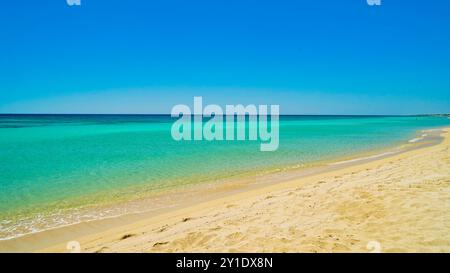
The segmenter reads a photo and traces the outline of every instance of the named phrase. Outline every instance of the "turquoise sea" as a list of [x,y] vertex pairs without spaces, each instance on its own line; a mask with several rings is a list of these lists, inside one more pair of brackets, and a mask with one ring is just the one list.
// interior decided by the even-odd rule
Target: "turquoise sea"
[[118,203],[140,198],[159,190],[175,188],[182,185],[220,181],[225,178],[289,166],[307,166],[323,160],[331,160],[404,143],[416,136],[420,130],[450,125],[450,119],[444,117],[414,116],[280,116],[280,146],[276,152],[260,152],[260,141],[174,141],[171,136],[171,126],[175,119],[165,115],[0,115],[0,239],[6,238],[103,216],[113,216],[117,212],[97,210],[93,215],[94,208],[100,204]]

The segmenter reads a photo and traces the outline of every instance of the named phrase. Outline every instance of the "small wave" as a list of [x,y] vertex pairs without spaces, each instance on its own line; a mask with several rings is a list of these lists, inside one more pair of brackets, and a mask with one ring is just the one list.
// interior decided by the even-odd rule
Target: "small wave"
[[428,134],[422,134],[420,137],[414,138],[408,141],[410,143],[414,143],[420,141],[422,141],[426,136],[427,138]]
[[385,156],[391,155],[396,153],[396,151],[390,151],[392,152],[387,152],[370,156],[363,157],[347,160],[336,162],[328,164],[329,165],[337,165],[349,163],[356,162],[364,160],[374,159],[379,158]]

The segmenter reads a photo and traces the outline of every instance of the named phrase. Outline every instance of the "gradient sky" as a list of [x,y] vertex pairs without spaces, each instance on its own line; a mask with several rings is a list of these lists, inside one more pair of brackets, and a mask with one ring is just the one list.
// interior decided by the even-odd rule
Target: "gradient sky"
[[65,0],[39,1],[34,0],[16,1],[2,1],[0,12],[0,113],[169,113],[174,103],[192,104],[193,96],[204,96],[204,103],[229,104],[280,104],[281,114],[408,114],[450,112],[450,0],[382,0],[382,5],[377,7],[367,5],[366,0],[269,0],[81,0],[81,6],[68,6]]

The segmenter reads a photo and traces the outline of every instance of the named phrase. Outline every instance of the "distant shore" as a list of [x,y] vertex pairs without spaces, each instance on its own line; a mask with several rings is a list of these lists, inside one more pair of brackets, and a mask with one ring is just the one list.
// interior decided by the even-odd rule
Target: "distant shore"
[[219,190],[229,194],[217,194],[206,202],[186,204],[182,207],[168,209],[157,214],[137,214],[79,224],[55,229],[0,242],[0,252],[24,251],[57,252],[67,252],[67,241],[78,241],[83,252],[175,252],[192,251],[233,252],[241,251],[284,252],[334,252],[349,251],[366,252],[368,242],[379,242],[383,251],[450,251],[450,239],[447,231],[450,220],[448,193],[450,189],[450,135],[446,128],[445,138],[437,144],[436,140],[412,145],[406,149],[329,164],[323,169],[318,169],[284,178],[278,182],[246,187],[229,185]]

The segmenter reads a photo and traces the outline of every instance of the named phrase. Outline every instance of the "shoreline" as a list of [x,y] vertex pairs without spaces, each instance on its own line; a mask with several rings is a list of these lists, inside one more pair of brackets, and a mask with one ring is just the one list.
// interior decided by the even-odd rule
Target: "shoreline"
[[[253,193],[258,193],[270,191],[272,187],[283,187],[295,181],[302,180],[309,180],[314,177],[326,175],[335,172],[339,172],[349,169],[394,157],[403,155],[407,153],[425,149],[437,146],[443,142],[438,140],[436,135],[433,140],[425,138],[425,141],[419,141],[398,147],[393,151],[375,154],[363,157],[360,156],[349,160],[335,161],[328,164],[304,169],[297,171],[289,171],[279,174],[271,174],[270,177],[265,177],[266,181],[260,181],[256,183],[244,183],[240,182],[220,185],[216,188],[211,190],[212,195],[200,201],[192,201],[184,203],[174,207],[162,209],[157,211],[136,213],[118,216],[74,224],[38,232],[11,239],[0,241],[0,252],[43,251],[66,251],[65,247],[62,247],[61,243],[71,241],[77,238],[93,237],[106,233],[129,226],[134,226],[143,221],[146,222],[152,220],[158,222],[157,219],[171,215],[183,215],[185,210],[192,212],[196,210],[189,209],[205,205],[209,206],[223,202],[228,202],[235,200],[236,196],[253,196]],[[433,129],[437,132],[446,129]],[[429,132],[429,135],[433,136],[433,132]],[[54,249],[55,244],[59,246]]]

